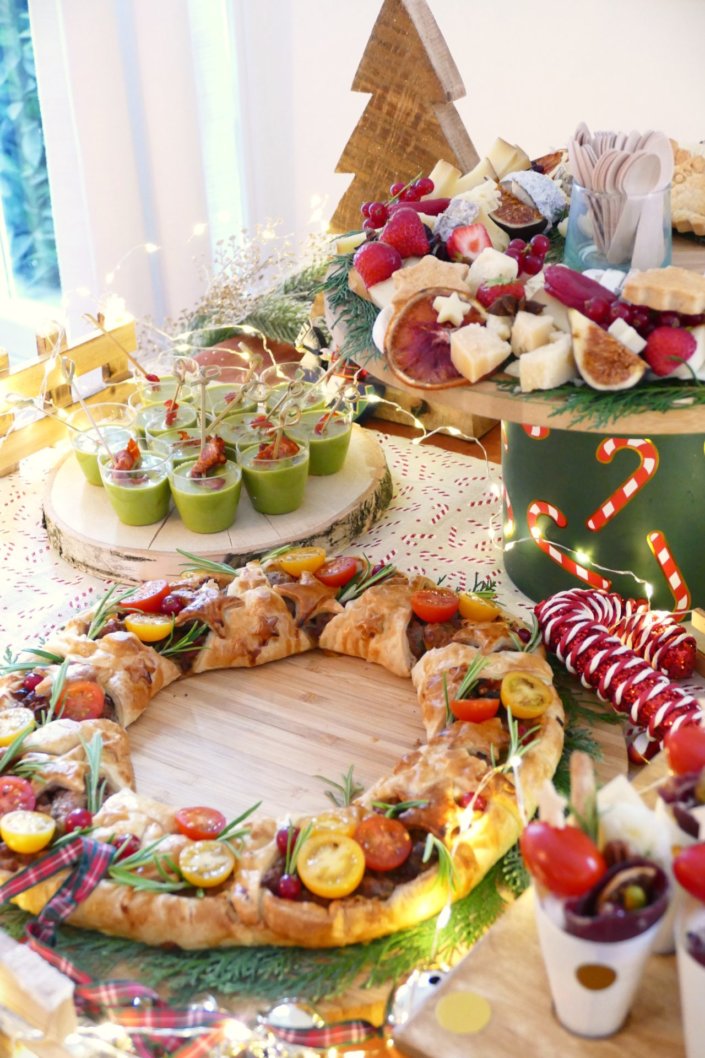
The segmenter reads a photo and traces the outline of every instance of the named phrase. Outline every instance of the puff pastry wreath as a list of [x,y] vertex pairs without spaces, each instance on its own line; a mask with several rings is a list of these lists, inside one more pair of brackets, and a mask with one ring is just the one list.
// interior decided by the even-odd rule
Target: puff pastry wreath
[[[542,653],[520,650],[527,636],[521,622],[496,606],[461,606],[461,613],[418,612],[419,593],[439,591],[432,581],[354,559],[352,579],[345,585],[322,582],[323,571],[294,570],[286,555],[265,563],[251,563],[227,577],[211,573],[143,586],[125,597],[115,592],[92,612],[73,619],[37,649],[26,648],[0,678],[0,727],[21,709],[33,711],[39,726],[18,736],[5,768],[0,758],[0,792],[10,776],[23,776],[35,799],[34,811],[53,817],[59,839],[83,810],[91,836],[134,854],[114,861],[109,874],[70,918],[74,925],[157,945],[167,943],[185,948],[265,944],[323,947],[368,940],[410,926],[439,912],[449,901],[466,895],[516,840],[545,780],[554,773],[562,751],[564,714]],[[177,810],[136,793],[125,728],[137,719],[160,689],[180,677],[216,668],[257,666],[318,647],[368,660],[414,681],[428,739],[349,806],[327,814],[329,830],[310,829],[318,817],[279,821],[252,816],[223,832],[210,821],[204,839]],[[0,844],[0,880],[4,880],[40,854]],[[61,883],[60,875],[17,898],[27,910],[37,913]],[[506,679],[520,687],[528,679],[528,713],[503,700]],[[86,790],[103,793],[102,806],[86,818]],[[467,705],[480,701],[482,720],[454,719]],[[533,720],[515,718],[531,713],[537,689],[541,712]],[[470,672],[478,681],[470,692],[461,686]],[[97,686],[100,709],[85,688]],[[231,862],[225,875],[218,874],[223,857]],[[518,769],[507,761],[520,756]]]

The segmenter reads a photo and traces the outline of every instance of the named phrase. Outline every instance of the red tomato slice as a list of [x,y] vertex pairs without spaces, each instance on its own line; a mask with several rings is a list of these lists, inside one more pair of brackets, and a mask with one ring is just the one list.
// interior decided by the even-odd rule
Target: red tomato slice
[[316,571],[315,576],[326,586],[339,588],[347,584],[364,566],[360,558],[342,556],[328,561]]
[[171,588],[167,580],[151,580],[138,587],[135,592],[120,604],[121,609],[153,613],[159,612],[162,600],[169,594]]
[[366,817],[358,824],[353,837],[363,849],[366,867],[372,870],[385,871],[393,870],[405,862],[412,850],[412,841],[408,829],[398,820],[375,814]]
[[694,723],[682,725],[674,730],[669,730],[666,735],[664,741],[668,762],[672,771],[679,775],[700,771],[705,765],[705,727]]
[[411,597],[411,606],[414,613],[418,618],[428,623],[435,623],[449,620],[458,612],[459,602],[457,594],[449,589],[437,588],[433,589],[423,589],[413,593]]
[[582,831],[573,825],[559,828],[542,821],[533,821],[525,828],[520,839],[520,849],[528,870],[536,880],[552,893],[559,896],[577,896],[586,892],[599,881],[607,869],[606,863],[596,844]]
[[454,699],[450,701],[450,709],[454,717],[461,721],[479,723],[492,718],[498,713],[500,702],[499,698],[481,698]]
[[675,876],[682,887],[691,895],[701,901],[705,901],[705,843],[699,843],[683,848],[673,860],[673,868]]
[[175,822],[178,830],[187,837],[195,841],[212,839],[218,836],[226,826],[227,821],[225,816],[220,811],[207,807],[183,807],[175,813]]
[[104,715],[105,695],[101,686],[96,681],[80,680],[66,685],[60,695],[56,707],[56,716],[77,721],[100,718]]
[[35,808],[36,798],[29,780],[16,776],[4,776],[0,777],[0,816],[15,810],[25,810],[30,811]]

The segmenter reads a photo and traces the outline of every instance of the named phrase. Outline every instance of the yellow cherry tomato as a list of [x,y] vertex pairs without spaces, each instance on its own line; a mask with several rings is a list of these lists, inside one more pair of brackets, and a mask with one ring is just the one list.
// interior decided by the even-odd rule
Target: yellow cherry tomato
[[491,601],[471,592],[461,592],[459,595],[459,611],[461,616],[466,620],[473,622],[486,622],[495,620],[501,613],[500,609]]
[[326,562],[326,552],[322,547],[307,547],[293,548],[282,555],[276,560],[283,570],[292,576],[297,577],[305,571],[314,573]]
[[362,879],[365,868],[364,853],[359,843],[344,834],[329,831],[324,831],[311,836],[302,844],[297,857],[296,868],[302,882],[311,892],[321,897],[333,899],[347,896],[355,890]]
[[337,833],[352,837],[362,816],[361,812],[355,805],[344,808],[323,812],[318,814],[310,820],[312,828],[311,834],[328,833]]
[[157,614],[140,612],[136,612],[125,615],[124,622],[125,628],[136,635],[143,642],[148,643],[160,641],[168,637],[174,629],[174,617],[170,615]]
[[35,853],[46,847],[52,839],[56,828],[56,824],[53,818],[41,812],[24,810],[17,810],[5,814],[0,820],[0,835],[7,846],[14,852],[25,854]]
[[0,712],[0,747],[7,746],[17,737],[34,729],[36,723],[33,711],[23,707],[13,707]]
[[215,840],[201,840],[186,846],[180,851],[178,863],[182,875],[189,884],[199,888],[208,888],[218,886],[228,878],[234,869],[236,861],[235,855],[225,843]]
[[500,690],[501,702],[514,717],[521,719],[533,719],[539,717],[546,711],[552,700],[551,689],[542,679],[530,673],[519,670],[509,671],[503,678]]

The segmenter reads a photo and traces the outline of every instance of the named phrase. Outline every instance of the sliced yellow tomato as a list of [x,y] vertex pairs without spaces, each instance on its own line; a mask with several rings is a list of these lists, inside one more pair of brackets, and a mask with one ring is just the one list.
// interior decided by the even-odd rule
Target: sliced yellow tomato
[[515,717],[521,719],[533,719],[542,715],[548,707],[552,699],[550,687],[540,678],[530,673],[519,670],[509,671],[503,678],[500,690],[500,697],[503,705]]
[[171,615],[136,612],[127,615],[124,619],[125,628],[136,635],[143,642],[149,643],[160,641],[170,635],[174,627],[174,617]]
[[461,617],[468,621],[477,622],[485,622],[495,620],[501,613],[499,607],[490,600],[486,599],[479,595],[469,592],[461,592],[459,595],[459,610]]
[[194,842],[181,850],[178,862],[181,873],[186,881],[197,888],[209,888],[219,885],[227,879],[234,870],[236,859],[234,854],[225,843],[215,840],[204,840]]
[[297,856],[296,869],[303,884],[313,893],[324,898],[334,899],[343,897],[353,892],[362,880],[365,868],[365,859],[362,847],[354,840],[344,834],[328,831],[323,831],[308,838],[302,845]]
[[315,573],[326,561],[326,553],[323,548],[311,546],[290,549],[276,560],[284,571],[295,577],[299,576],[305,571]]
[[0,712],[0,747],[7,746],[17,737],[34,729],[36,723],[33,711],[23,707],[13,707]]
[[310,820],[312,828],[311,834],[326,833],[337,833],[352,837],[362,816],[361,810],[354,806],[327,811],[318,814]]
[[41,812],[24,810],[18,810],[7,813],[0,818],[0,835],[7,846],[13,851],[18,853],[27,854],[38,852],[49,844],[55,832],[56,824],[53,818]]

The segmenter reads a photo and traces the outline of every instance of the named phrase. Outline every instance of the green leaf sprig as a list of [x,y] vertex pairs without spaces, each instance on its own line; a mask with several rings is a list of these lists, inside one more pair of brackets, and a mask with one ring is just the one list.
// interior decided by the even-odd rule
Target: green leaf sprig
[[531,653],[535,651],[541,643],[542,639],[542,633],[535,615],[532,615],[532,622],[530,628],[530,634],[529,638],[526,642],[522,641],[518,635],[511,631],[509,633],[517,651]]
[[[5,653],[5,659],[6,663],[0,666],[0,676],[6,675],[18,671],[31,671],[43,664],[60,665],[63,660],[62,656],[37,648],[23,648],[16,655],[12,655],[8,647]],[[41,662],[28,660],[20,662],[19,657],[23,654],[30,654],[37,658],[41,659]]]
[[372,336],[372,330],[379,311],[373,302],[361,298],[350,290],[348,280],[350,270],[353,266],[353,253],[346,255],[341,255],[335,258],[324,281],[323,290],[331,310],[333,328],[339,324],[343,324],[345,329],[345,339],[341,351],[343,358],[355,361],[363,367],[368,361],[377,359],[381,356],[374,343]]
[[429,800],[409,800],[391,804],[381,801],[376,801],[372,802],[372,806],[382,811],[385,816],[389,818],[395,818],[407,810],[418,808],[424,808],[429,804]]
[[[108,871],[110,878],[120,884],[124,884],[141,891],[162,892],[177,892],[191,886],[181,876],[178,866],[169,855],[158,855],[158,849],[163,840],[159,838],[121,860],[112,863]],[[150,878],[141,874],[140,870],[147,866],[155,866],[160,878]]]
[[494,600],[496,597],[496,581],[489,576],[484,577],[479,575],[475,570],[474,575],[474,583],[472,588],[468,589],[469,593],[487,600]]
[[366,556],[362,556],[363,569],[352,578],[340,591],[337,596],[338,601],[342,604],[352,601],[360,596],[369,588],[387,578],[397,571],[393,564],[386,564],[376,571],[372,572],[374,568]]
[[478,654],[468,666],[455,697],[459,699],[467,698],[479,681],[481,672],[489,662],[487,656]]
[[22,774],[21,769],[25,771],[30,770],[32,774],[41,768],[40,762],[18,761],[19,754],[22,750],[25,741],[30,732],[29,730],[24,730],[17,734],[7,746],[0,757],[0,774],[6,774],[12,768],[12,774]]
[[364,790],[364,786],[358,783],[353,776],[354,767],[352,764],[348,770],[342,777],[342,782],[337,782],[321,775],[313,776],[332,788],[325,791],[325,796],[337,807],[346,807],[350,805],[356,797]]
[[[64,658],[52,683],[52,690],[48,708],[42,718],[42,725],[46,724],[52,721],[55,715],[57,706],[64,689],[66,679],[66,675],[70,662],[70,658]],[[58,714],[61,716],[61,709]]]
[[437,883],[454,892],[457,887],[457,876],[453,859],[450,852],[439,838],[432,833],[428,833],[425,844],[422,859],[422,863],[428,863],[435,851],[438,857],[438,870]]
[[117,585],[113,585],[100,600],[95,610],[86,634],[88,639],[93,640],[99,636],[108,620],[119,608],[121,603],[135,593],[136,588],[132,587],[125,590],[120,590]]
[[262,802],[259,801],[247,809],[236,818],[227,824],[217,836],[217,840],[222,841],[228,845],[232,852],[237,856],[239,852],[239,844],[244,837],[246,837],[250,829],[249,825],[243,826],[244,821],[249,817],[260,807]]
[[284,874],[295,875],[297,871],[298,856],[303,845],[310,836],[313,829],[313,823],[309,823],[297,833],[293,841],[292,839],[297,829],[290,823],[288,827]]
[[237,570],[225,562],[218,562],[202,557],[196,555],[187,551],[177,548],[177,553],[181,555],[188,560],[188,563],[182,563],[182,568],[185,573],[209,573],[207,572],[228,576],[232,578],[237,576]]
[[85,780],[86,808],[93,816],[97,813],[102,805],[107,787],[107,780],[101,777],[101,770],[103,747],[103,739],[99,732],[96,732],[90,742],[86,743],[82,738],[80,739],[88,766],[88,770]]
[[163,657],[171,657],[190,652],[196,648],[198,639],[210,628],[206,622],[196,622],[180,635],[177,635],[174,630],[163,640],[150,645]]

